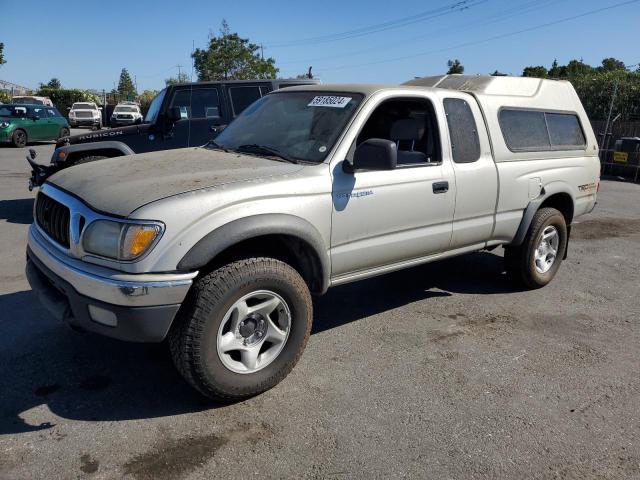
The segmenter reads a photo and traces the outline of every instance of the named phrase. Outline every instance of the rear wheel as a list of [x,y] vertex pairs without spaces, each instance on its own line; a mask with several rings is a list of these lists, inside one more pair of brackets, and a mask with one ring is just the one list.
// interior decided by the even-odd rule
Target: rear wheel
[[507,273],[512,279],[528,288],[539,288],[547,284],[553,279],[559,268],[565,253],[567,245],[567,228],[565,219],[561,212],[553,208],[542,208],[535,214],[522,245],[517,247],[505,247],[505,264]]
[[12,143],[14,147],[19,148],[25,147],[27,143],[27,135],[25,131],[21,129],[17,129],[13,132],[12,137]]
[[70,131],[68,128],[64,127],[60,129],[60,130],[58,139],[69,136],[70,135]]
[[170,348],[177,369],[192,386],[209,398],[220,401],[233,401],[256,395],[274,386],[288,374],[300,358],[309,337],[312,323],[312,301],[307,285],[297,271],[287,264],[273,258],[250,258],[230,263],[203,277],[195,283],[169,335]]

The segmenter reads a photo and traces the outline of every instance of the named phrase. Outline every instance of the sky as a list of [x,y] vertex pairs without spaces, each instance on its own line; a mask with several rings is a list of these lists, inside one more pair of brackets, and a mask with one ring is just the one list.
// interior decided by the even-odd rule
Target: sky
[[163,88],[165,78],[178,75],[178,64],[185,73],[192,74],[191,47],[205,47],[210,33],[218,33],[222,19],[226,19],[232,31],[264,47],[264,55],[275,58],[280,78],[292,77],[305,72],[312,65],[314,75],[326,83],[342,82],[401,83],[413,77],[446,73],[448,59],[460,59],[468,74],[486,74],[497,70],[518,76],[527,65],[550,65],[555,58],[561,64],[576,58],[596,66],[605,57],[616,57],[629,65],[639,63],[640,0],[327,0],[313,2],[282,0],[276,2],[254,1],[223,1],[113,0],[106,2],[68,0],[64,2],[0,0],[0,42],[4,43],[6,64],[0,67],[0,79],[33,88],[55,76],[68,88],[111,90],[116,84],[121,70],[124,66],[136,80],[138,91]]

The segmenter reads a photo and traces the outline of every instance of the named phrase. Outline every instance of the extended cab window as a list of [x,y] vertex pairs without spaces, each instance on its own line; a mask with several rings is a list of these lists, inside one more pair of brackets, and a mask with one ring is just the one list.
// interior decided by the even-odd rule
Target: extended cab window
[[466,100],[455,98],[445,98],[444,105],[451,142],[452,153],[454,162],[459,163],[471,163],[477,161],[480,157],[480,145],[476,122],[472,111]]
[[262,96],[259,86],[236,86],[228,88],[229,89],[234,116],[236,116]]
[[502,109],[499,115],[499,122],[506,144],[511,151],[538,151],[561,150],[583,149],[586,145],[584,134],[580,125],[577,115],[573,114],[530,110]]
[[398,166],[407,165],[425,165],[440,162],[440,153],[435,114],[431,102],[426,99],[402,98],[386,100],[377,107],[368,119],[357,138],[356,146],[371,138],[379,138],[393,141],[397,145],[398,153],[397,162]]

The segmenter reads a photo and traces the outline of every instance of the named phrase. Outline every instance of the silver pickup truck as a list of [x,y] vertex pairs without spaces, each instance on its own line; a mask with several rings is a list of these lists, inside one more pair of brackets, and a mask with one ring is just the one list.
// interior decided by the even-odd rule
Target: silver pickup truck
[[357,85],[310,85],[274,91],[252,104],[214,140],[205,146],[107,159],[66,169],[49,178],[38,194],[28,241],[27,277],[47,309],[77,328],[129,341],[160,342],[167,339],[177,368],[191,385],[212,399],[231,401],[260,393],[281,381],[296,364],[310,335],[312,320],[312,294],[323,294],[329,287],[461,254],[504,246],[506,273],[526,288],[540,288],[552,280],[566,254],[572,221],[593,209],[600,180],[597,142],[582,105],[570,83],[529,78],[449,76],[419,78],[401,86]]

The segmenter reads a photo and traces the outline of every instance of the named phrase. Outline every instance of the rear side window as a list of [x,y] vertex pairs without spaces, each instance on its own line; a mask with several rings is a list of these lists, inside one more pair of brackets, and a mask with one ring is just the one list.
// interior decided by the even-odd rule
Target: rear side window
[[445,98],[444,105],[451,142],[454,163],[471,163],[477,161],[480,157],[480,145],[477,127],[473,113],[469,105],[465,100],[456,98]]
[[499,122],[506,144],[511,151],[538,151],[584,149],[586,141],[578,117],[574,114],[547,112],[532,110],[503,109],[499,115]]
[[259,86],[239,86],[237,87],[230,87],[229,89],[234,115],[235,116],[241,113],[246,108],[262,96]]

